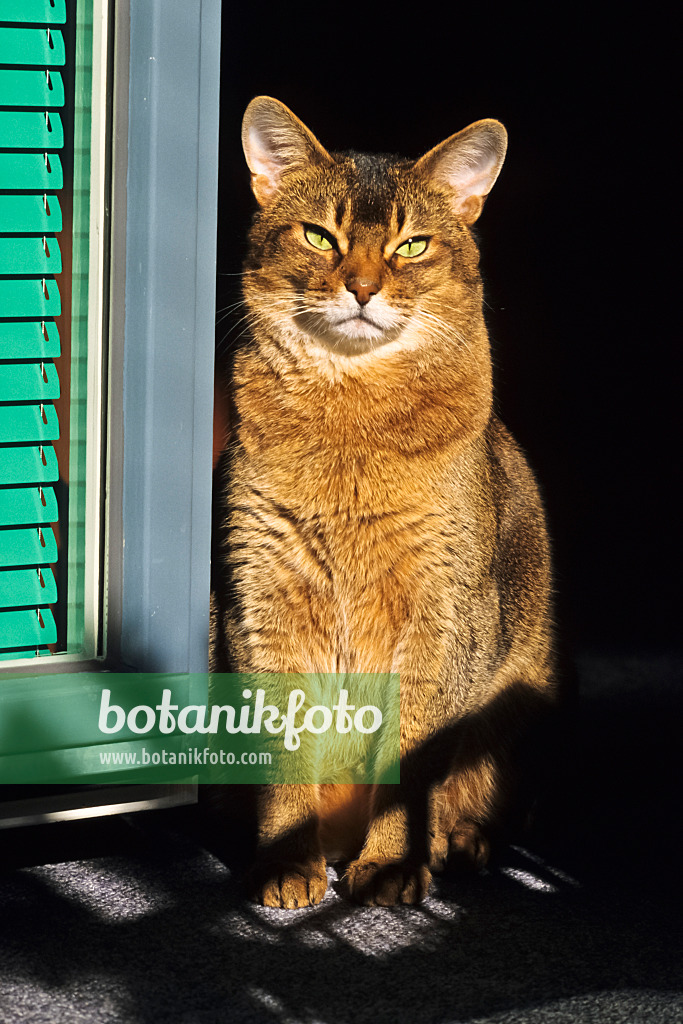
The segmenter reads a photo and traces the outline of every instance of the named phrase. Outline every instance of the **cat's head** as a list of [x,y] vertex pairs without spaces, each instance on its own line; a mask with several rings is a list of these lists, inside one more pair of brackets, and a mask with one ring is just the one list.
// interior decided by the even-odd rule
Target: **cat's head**
[[481,295],[477,250],[468,227],[477,219],[502,166],[508,138],[499,121],[482,119],[448,138],[416,161],[355,153],[328,153],[303,123],[281,102],[261,95],[248,104],[241,137],[259,209],[251,234],[250,254],[245,267],[244,290],[253,314],[264,328],[345,357],[376,351],[394,342],[402,347],[425,344],[431,337],[454,345],[473,329],[472,318],[480,315]]

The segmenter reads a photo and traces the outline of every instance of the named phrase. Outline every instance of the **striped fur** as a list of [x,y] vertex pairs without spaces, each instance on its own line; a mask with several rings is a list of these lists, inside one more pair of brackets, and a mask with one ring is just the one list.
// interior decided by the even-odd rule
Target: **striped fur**
[[[431,871],[450,858],[481,865],[493,838],[521,802],[532,737],[556,699],[549,546],[539,494],[523,454],[492,412],[491,368],[476,247],[470,228],[498,174],[505,150],[505,131],[497,121],[479,121],[415,161],[353,153],[329,154],[293,114],[276,100],[259,96],[245,114],[243,139],[258,206],[242,280],[247,330],[233,362],[233,433],[219,464],[211,656],[214,670],[285,672],[399,672],[401,677],[401,785],[357,788],[274,786],[259,790],[259,850],[251,881],[254,897],[268,905],[294,907],[320,901],[326,889],[325,855],[350,861],[345,875],[349,896],[364,903],[417,902],[426,892]],[[396,251],[411,239],[428,239],[425,251],[412,258]]]

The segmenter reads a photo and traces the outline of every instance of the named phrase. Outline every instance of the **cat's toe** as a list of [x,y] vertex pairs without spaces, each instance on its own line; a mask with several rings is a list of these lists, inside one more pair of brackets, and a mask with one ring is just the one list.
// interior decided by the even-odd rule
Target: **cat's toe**
[[407,904],[417,904],[426,896],[432,875],[425,864],[412,864],[406,861],[369,861],[359,860],[350,864],[345,875],[345,884],[350,898],[358,903],[373,906],[393,906],[400,903]]
[[250,874],[247,884],[250,896],[256,902],[268,907],[284,909],[298,909],[320,903],[324,897],[327,887],[327,878],[324,859],[317,859],[306,863],[265,863],[257,864]]

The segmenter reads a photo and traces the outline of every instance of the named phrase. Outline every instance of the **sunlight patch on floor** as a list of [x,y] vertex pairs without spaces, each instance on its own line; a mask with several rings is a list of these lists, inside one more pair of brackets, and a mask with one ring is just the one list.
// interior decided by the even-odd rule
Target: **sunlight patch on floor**
[[510,849],[514,851],[541,868],[545,872],[549,873],[560,881],[568,885],[575,887],[580,887],[580,882],[561,869],[553,866],[549,864],[539,856],[519,846],[511,845]]
[[528,888],[540,892],[554,893],[558,891],[557,887],[539,878],[530,872],[515,868],[507,867],[501,867],[501,873]]
[[459,906],[435,896],[429,896],[419,906],[375,907],[362,907],[348,902],[337,893],[338,877],[333,868],[328,868],[328,890],[322,903],[315,907],[307,907],[297,911],[272,909],[254,905],[239,912],[239,928],[243,931],[245,927],[255,937],[258,933],[270,943],[293,939],[306,948],[328,948],[337,945],[350,947],[365,955],[379,958],[391,955],[400,950],[417,945],[423,949],[438,948],[453,925],[464,913]]
[[31,873],[41,878],[62,897],[79,904],[100,918],[111,921],[140,919],[152,913],[157,913],[164,902],[163,894],[159,891],[149,892],[149,880],[140,881],[132,877],[128,870],[125,874],[117,872],[111,861],[88,861],[84,871],[75,870],[79,862],[71,862],[34,868]]

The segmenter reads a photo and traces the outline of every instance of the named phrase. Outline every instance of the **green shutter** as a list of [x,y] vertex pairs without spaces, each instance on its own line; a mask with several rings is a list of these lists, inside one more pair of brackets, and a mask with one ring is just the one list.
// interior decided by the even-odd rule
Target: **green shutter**
[[2,21],[10,23],[37,23],[45,25],[63,25],[66,20],[66,9],[65,0],[2,0]]
[[0,660],[43,653],[58,638],[51,608],[57,600],[57,588],[52,568],[58,556],[52,525],[58,520],[58,504],[54,485],[60,475],[52,443],[60,434],[53,402],[61,392],[54,360],[61,353],[55,318],[62,310],[56,275],[62,271],[62,258],[57,236],[62,229],[62,213],[56,193],[64,184],[59,151],[65,145],[60,110],[64,105],[64,84],[59,69],[65,62],[64,38],[59,28],[66,20],[65,0],[0,0],[0,58]]

